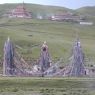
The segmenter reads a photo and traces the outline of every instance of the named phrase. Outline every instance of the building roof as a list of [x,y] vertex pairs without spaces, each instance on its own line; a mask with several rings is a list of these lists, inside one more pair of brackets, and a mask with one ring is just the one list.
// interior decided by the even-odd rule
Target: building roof
[[21,17],[24,18],[22,17],[31,18],[32,17],[30,13],[30,12],[27,11],[24,5],[24,4],[18,6],[17,7],[9,12],[9,17]]

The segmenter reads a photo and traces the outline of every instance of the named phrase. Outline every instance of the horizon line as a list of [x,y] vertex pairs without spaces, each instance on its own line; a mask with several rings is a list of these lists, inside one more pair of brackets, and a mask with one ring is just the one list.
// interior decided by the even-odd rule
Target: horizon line
[[[71,8],[64,6],[55,5],[43,4],[32,3],[28,2],[30,3],[27,2],[24,2],[26,4],[32,4],[37,5],[48,6],[57,7],[61,7],[71,9],[75,10],[80,8],[87,7],[95,7],[95,5],[87,5],[86,7],[86,5],[76,8]],[[0,5],[7,4],[22,4],[23,2],[17,2],[19,3],[15,2],[14,3],[12,2],[8,3],[0,3]]]

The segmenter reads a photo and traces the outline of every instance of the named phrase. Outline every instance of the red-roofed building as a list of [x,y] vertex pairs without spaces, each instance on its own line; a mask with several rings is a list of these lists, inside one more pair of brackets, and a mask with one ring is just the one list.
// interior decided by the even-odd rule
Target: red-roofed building
[[51,18],[49,19],[56,21],[77,21],[78,22],[83,20],[84,18],[78,15],[74,15],[70,13],[65,13],[63,14],[59,14],[51,16]]
[[17,17],[18,18],[32,18],[32,17],[31,13],[27,11],[24,5],[24,2],[22,5],[18,6],[14,9],[12,10],[8,13],[8,17],[13,18]]

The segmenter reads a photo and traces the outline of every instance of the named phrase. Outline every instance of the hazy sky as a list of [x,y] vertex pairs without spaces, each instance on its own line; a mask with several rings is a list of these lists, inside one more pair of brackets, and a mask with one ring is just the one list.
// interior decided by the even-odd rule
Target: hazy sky
[[[61,6],[69,8],[74,9],[85,6],[95,6],[95,0],[24,0],[25,3],[32,3],[37,4],[50,5]],[[0,0],[0,4],[5,3],[21,3],[24,1],[22,0]]]

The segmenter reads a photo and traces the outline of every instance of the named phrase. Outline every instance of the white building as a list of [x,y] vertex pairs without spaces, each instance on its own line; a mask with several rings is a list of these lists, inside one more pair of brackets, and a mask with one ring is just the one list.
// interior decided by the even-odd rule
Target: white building
[[80,22],[80,25],[93,25],[93,22]]

